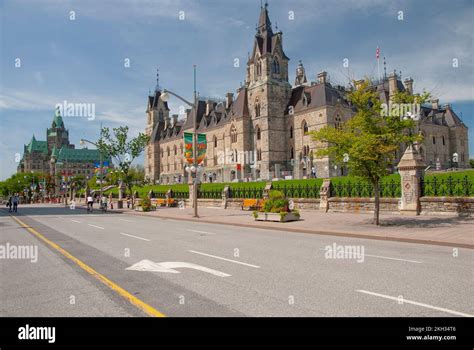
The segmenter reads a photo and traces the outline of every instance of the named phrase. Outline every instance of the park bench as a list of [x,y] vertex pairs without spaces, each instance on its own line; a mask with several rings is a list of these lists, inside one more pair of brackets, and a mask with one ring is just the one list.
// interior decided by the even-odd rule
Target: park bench
[[177,202],[172,198],[167,199],[161,198],[160,198],[156,200],[156,205],[159,206],[166,206],[166,205],[170,207],[178,205],[177,204]]
[[265,201],[266,200],[257,199],[244,199],[243,202],[242,206],[242,210],[259,210],[264,207]]

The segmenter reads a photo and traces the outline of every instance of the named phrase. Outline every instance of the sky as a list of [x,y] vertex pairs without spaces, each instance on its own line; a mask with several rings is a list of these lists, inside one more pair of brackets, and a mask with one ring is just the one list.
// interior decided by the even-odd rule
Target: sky
[[[88,104],[95,107],[95,117],[64,117],[64,123],[70,131],[70,141],[78,147],[80,138],[97,140],[101,124],[110,127],[129,125],[132,136],[145,129],[147,94],[156,87],[156,68],[160,74],[159,85],[191,100],[193,88],[193,65],[197,64],[197,88],[200,95],[223,98],[227,92],[234,92],[245,79],[247,54],[251,51],[260,9],[260,0],[29,0],[0,0],[0,181],[16,172],[18,156],[34,134],[37,140],[46,140],[46,131],[53,119],[55,106],[64,102]],[[450,103],[469,128],[471,159],[474,153],[474,95],[473,91],[474,71],[473,55],[474,7],[472,0],[395,0],[269,0],[270,19],[283,33],[284,50],[290,61],[290,83],[294,82],[296,65],[302,60],[309,80],[315,80],[318,72],[326,70],[333,84],[346,85],[350,79],[378,76],[375,48],[380,47],[382,57],[386,57],[387,72],[401,71],[403,79],[409,76],[413,78],[415,92],[428,91],[442,103]],[[169,103],[173,113],[179,113],[180,102],[172,99]],[[345,58],[350,63],[348,68],[343,66]],[[453,60],[457,60],[457,67],[453,67]]]

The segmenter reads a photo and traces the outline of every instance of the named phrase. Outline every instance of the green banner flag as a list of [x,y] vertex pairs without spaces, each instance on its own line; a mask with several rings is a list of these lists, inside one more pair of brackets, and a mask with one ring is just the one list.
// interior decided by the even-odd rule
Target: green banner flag
[[[202,163],[206,155],[207,147],[207,140],[205,134],[198,134],[197,141],[197,160],[196,164],[198,165]],[[184,135],[184,141],[185,149],[184,156],[186,160],[189,164],[193,164],[193,133],[185,132]]]

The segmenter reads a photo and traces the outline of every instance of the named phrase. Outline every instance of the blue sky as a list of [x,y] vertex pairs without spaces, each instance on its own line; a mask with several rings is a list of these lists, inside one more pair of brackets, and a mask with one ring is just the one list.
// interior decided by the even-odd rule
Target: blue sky
[[[39,139],[46,139],[46,128],[50,126],[56,104],[64,101],[95,104],[96,119],[64,117],[66,127],[70,129],[70,139],[78,147],[80,138],[97,139],[100,125],[108,126],[129,125],[134,134],[144,129],[147,93],[154,89],[156,68],[160,68],[160,85],[189,98],[192,94],[192,65],[198,65],[198,90],[201,95],[223,97],[226,92],[234,92],[245,78],[247,53],[251,50],[260,8],[260,0],[93,0],[70,1],[66,0],[0,0],[1,26],[0,77],[1,159],[0,180],[9,176],[16,170],[15,153],[21,153],[33,134]],[[283,32],[284,48],[290,59],[290,81],[294,82],[294,72],[299,60],[303,60],[308,78],[314,81],[318,71],[327,70],[332,82],[345,85],[349,79],[377,75],[375,50],[378,45],[387,60],[387,71],[401,70],[403,77],[412,76],[416,91],[427,89],[443,103],[451,103],[469,128],[471,154],[474,154],[473,87],[474,75],[473,54],[474,13],[472,1],[422,0],[410,1],[363,0],[269,0],[270,19]],[[173,113],[178,113],[179,101],[171,101]],[[349,70],[343,67],[343,58],[349,58]],[[458,58],[458,68],[452,67],[452,58]],[[21,59],[21,67],[15,67],[16,58]],[[240,59],[240,67],[234,67],[235,58]],[[130,59],[130,67],[123,66],[126,59]],[[75,20],[70,20],[71,11],[75,11]],[[399,11],[403,11],[403,20],[398,20]],[[180,11],[184,11],[184,20],[179,19]],[[290,19],[289,11],[294,12],[294,19]]]

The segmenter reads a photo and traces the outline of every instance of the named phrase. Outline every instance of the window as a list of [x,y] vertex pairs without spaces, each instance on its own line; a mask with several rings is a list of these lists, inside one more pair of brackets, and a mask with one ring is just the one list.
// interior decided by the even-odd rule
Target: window
[[169,158],[170,154],[170,149],[171,148],[167,147],[167,155]]
[[261,149],[257,149],[257,161],[261,161],[262,160],[262,156]]
[[293,128],[291,125],[290,130],[290,139],[294,138],[293,137]]
[[163,149],[160,149],[161,157],[162,159],[164,157],[164,153]]
[[163,111],[160,109],[159,112],[159,121],[163,121],[164,117]]
[[174,155],[177,155],[177,148],[175,144],[174,147]]
[[435,144],[436,144],[436,140],[435,136],[432,136],[432,143]]
[[271,69],[272,69],[272,73],[277,74],[281,73],[280,72],[280,68],[279,61],[277,57],[275,57],[272,62]]
[[213,141],[214,147],[216,148],[218,144],[217,145],[218,140],[217,142],[217,136],[214,136]]
[[308,125],[306,121],[303,121],[302,126],[304,136],[305,135],[307,134],[309,129],[308,130]]
[[342,120],[339,114],[338,113],[335,117],[335,128],[339,130],[343,129],[342,128]]
[[256,75],[259,76],[261,75],[262,69],[261,62],[259,58],[256,65]]
[[257,140],[261,140],[261,131],[259,126],[257,126],[257,131],[256,136],[257,134]]
[[237,131],[234,125],[232,125],[230,134],[231,138],[231,143],[236,143],[237,141]]
[[294,150],[292,147],[290,150],[290,159],[293,159],[294,157]]
[[445,138],[446,137],[442,136],[442,141],[443,147],[445,144]]

